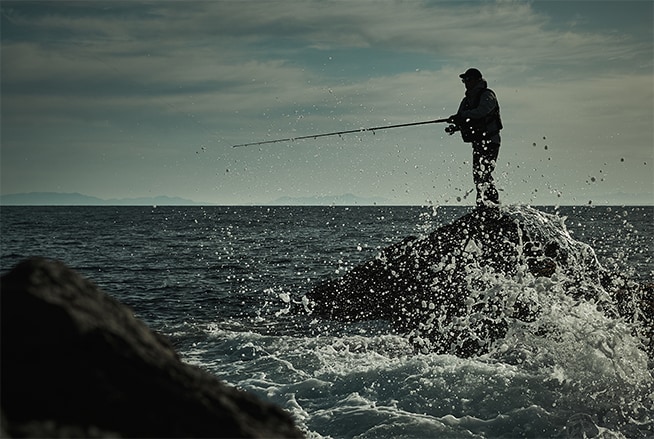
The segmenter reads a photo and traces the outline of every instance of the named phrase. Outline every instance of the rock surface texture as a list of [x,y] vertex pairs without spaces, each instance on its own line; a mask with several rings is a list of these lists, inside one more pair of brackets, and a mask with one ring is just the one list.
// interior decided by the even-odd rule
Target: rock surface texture
[[382,319],[390,320],[397,329],[409,335],[418,351],[448,353],[464,357],[485,353],[493,342],[504,335],[511,320],[533,321],[540,311],[540,303],[529,293],[538,277],[552,278],[574,298],[594,301],[607,312],[637,321],[640,337],[652,337],[652,286],[643,286],[609,273],[601,267],[592,248],[571,238],[561,218],[526,206],[510,206],[499,209],[476,210],[422,237],[408,237],[401,242],[383,249],[377,257],[354,268],[340,278],[328,280],[318,285],[307,295],[314,314],[327,318],[352,321]]
[[99,290],[90,282],[60,263],[43,259],[30,259],[18,265],[1,279],[2,376],[2,436],[22,437],[303,437],[287,413],[275,406],[222,383],[208,372],[181,362],[170,343],[133,316],[130,309]]

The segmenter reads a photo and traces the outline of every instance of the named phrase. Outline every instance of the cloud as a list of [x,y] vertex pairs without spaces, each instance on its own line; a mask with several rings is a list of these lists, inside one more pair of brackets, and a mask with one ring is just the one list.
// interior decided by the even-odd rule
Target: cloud
[[418,51],[447,61],[441,67],[455,64],[462,67],[467,58],[505,67],[490,73],[519,79],[519,71],[542,72],[563,64],[574,70],[588,60],[624,59],[634,55],[634,44],[623,37],[595,33],[561,32],[547,29],[548,18],[535,12],[528,3],[507,1],[493,3],[419,2],[378,2],[374,8],[365,2],[348,3],[320,1],[312,2],[197,2],[183,4],[176,2],[159,2],[131,7],[113,3],[60,3],[62,7],[50,6],[49,13],[34,17],[13,13],[12,25],[24,27],[44,37],[67,34],[54,42],[45,38],[35,42],[5,42],[3,57],[9,66],[3,70],[3,78],[9,85],[41,83],[40,93],[84,93],[83,81],[96,88],[96,93],[155,94],[166,95],[220,92],[241,98],[244,89],[252,95],[262,92],[289,98],[293,102],[317,85],[330,86],[320,71],[309,71],[299,58],[309,48],[328,50],[363,47],[400,53]]

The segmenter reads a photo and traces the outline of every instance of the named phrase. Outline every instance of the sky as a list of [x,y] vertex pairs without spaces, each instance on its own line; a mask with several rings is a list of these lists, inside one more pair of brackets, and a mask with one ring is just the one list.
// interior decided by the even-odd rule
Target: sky
[[444,123],[234,148],[235,144],[445,118],[456,112],[465,90],[458,75],[471,66],[480,69],[500,102],[504,127],[495,177],[503,204],[560,205],[654,204],[653,11],[652,1],[390,1],[270,0],[262,1],[1,1],[1,193],[46,192],[76,192],[107,199],[166,195],[215,204],[266,204],[282,197],[327,197],[350,193],[365,199],[380,198],[397,205],[474,205],[470,145],[444,133]]

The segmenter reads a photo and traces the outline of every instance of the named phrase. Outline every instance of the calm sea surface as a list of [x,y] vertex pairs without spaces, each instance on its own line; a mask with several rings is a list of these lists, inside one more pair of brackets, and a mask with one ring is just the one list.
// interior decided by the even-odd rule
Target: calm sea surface
[[[472,208],[458,207],[47,207],[4,206],[0,208],[0,268],[3,273],[25,257],[38,255],[61,260],[134,310],[148,325],[170,337],[185,360],[202,366],[229,383],[255,393],[289,410],[309,437],[399,438],[404,437],[580,437],[573,434],[602,433],[610,437],[651,437],[654,426],[652,369],[625,321],[610,321],[589,304],[568,303],[561,283],[524,279],[519,287],[558,299],[560,315],[546,317],[562,330],[559,340],[507,339],[504,349],[516,355],[489,355],[469,360],[445,355],[415,354],[408,341],[382,321],[352,324],[323,321],[308,315],[290,315],[289,302],[298,301],[318,281],[341,274],[377,254],[378,250],[411,235],[422,235],[464,214]],[[626,273],[643,282],[654,282],[654,207],[581,207],[541,208],[564,218],[573,238],[591,245],[605,268]]]

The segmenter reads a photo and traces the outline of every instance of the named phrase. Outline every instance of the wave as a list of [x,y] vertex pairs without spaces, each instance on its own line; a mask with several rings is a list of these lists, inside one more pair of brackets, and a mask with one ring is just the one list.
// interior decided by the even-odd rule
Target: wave
[[[376,258],[354,268],[342,277],[325,281],[307,295],[313,314],[323,317],[351,321],[382,318],[391,320],[397,329],[408,334],[418,351],[456,354],[464,357],[489,352],[497,340],[506,336],[511,328],[531,329],[534,334],[545,335],[553,322],[544,323],[541,317],[553,313],[563,317],[581,302],[589,303],[611,319],[629,320],[636,335],[644,341],[651,330],[651,302],[647,301],[648,288],[602,268],[591,247],[572,238],[565,226],[565,218],[524,206],[508,206],[500,209],[478,210],[421,237],[409,237],[398,243],[382,250]],[[567,310],[557,309],[558,304],[569,303]]]

